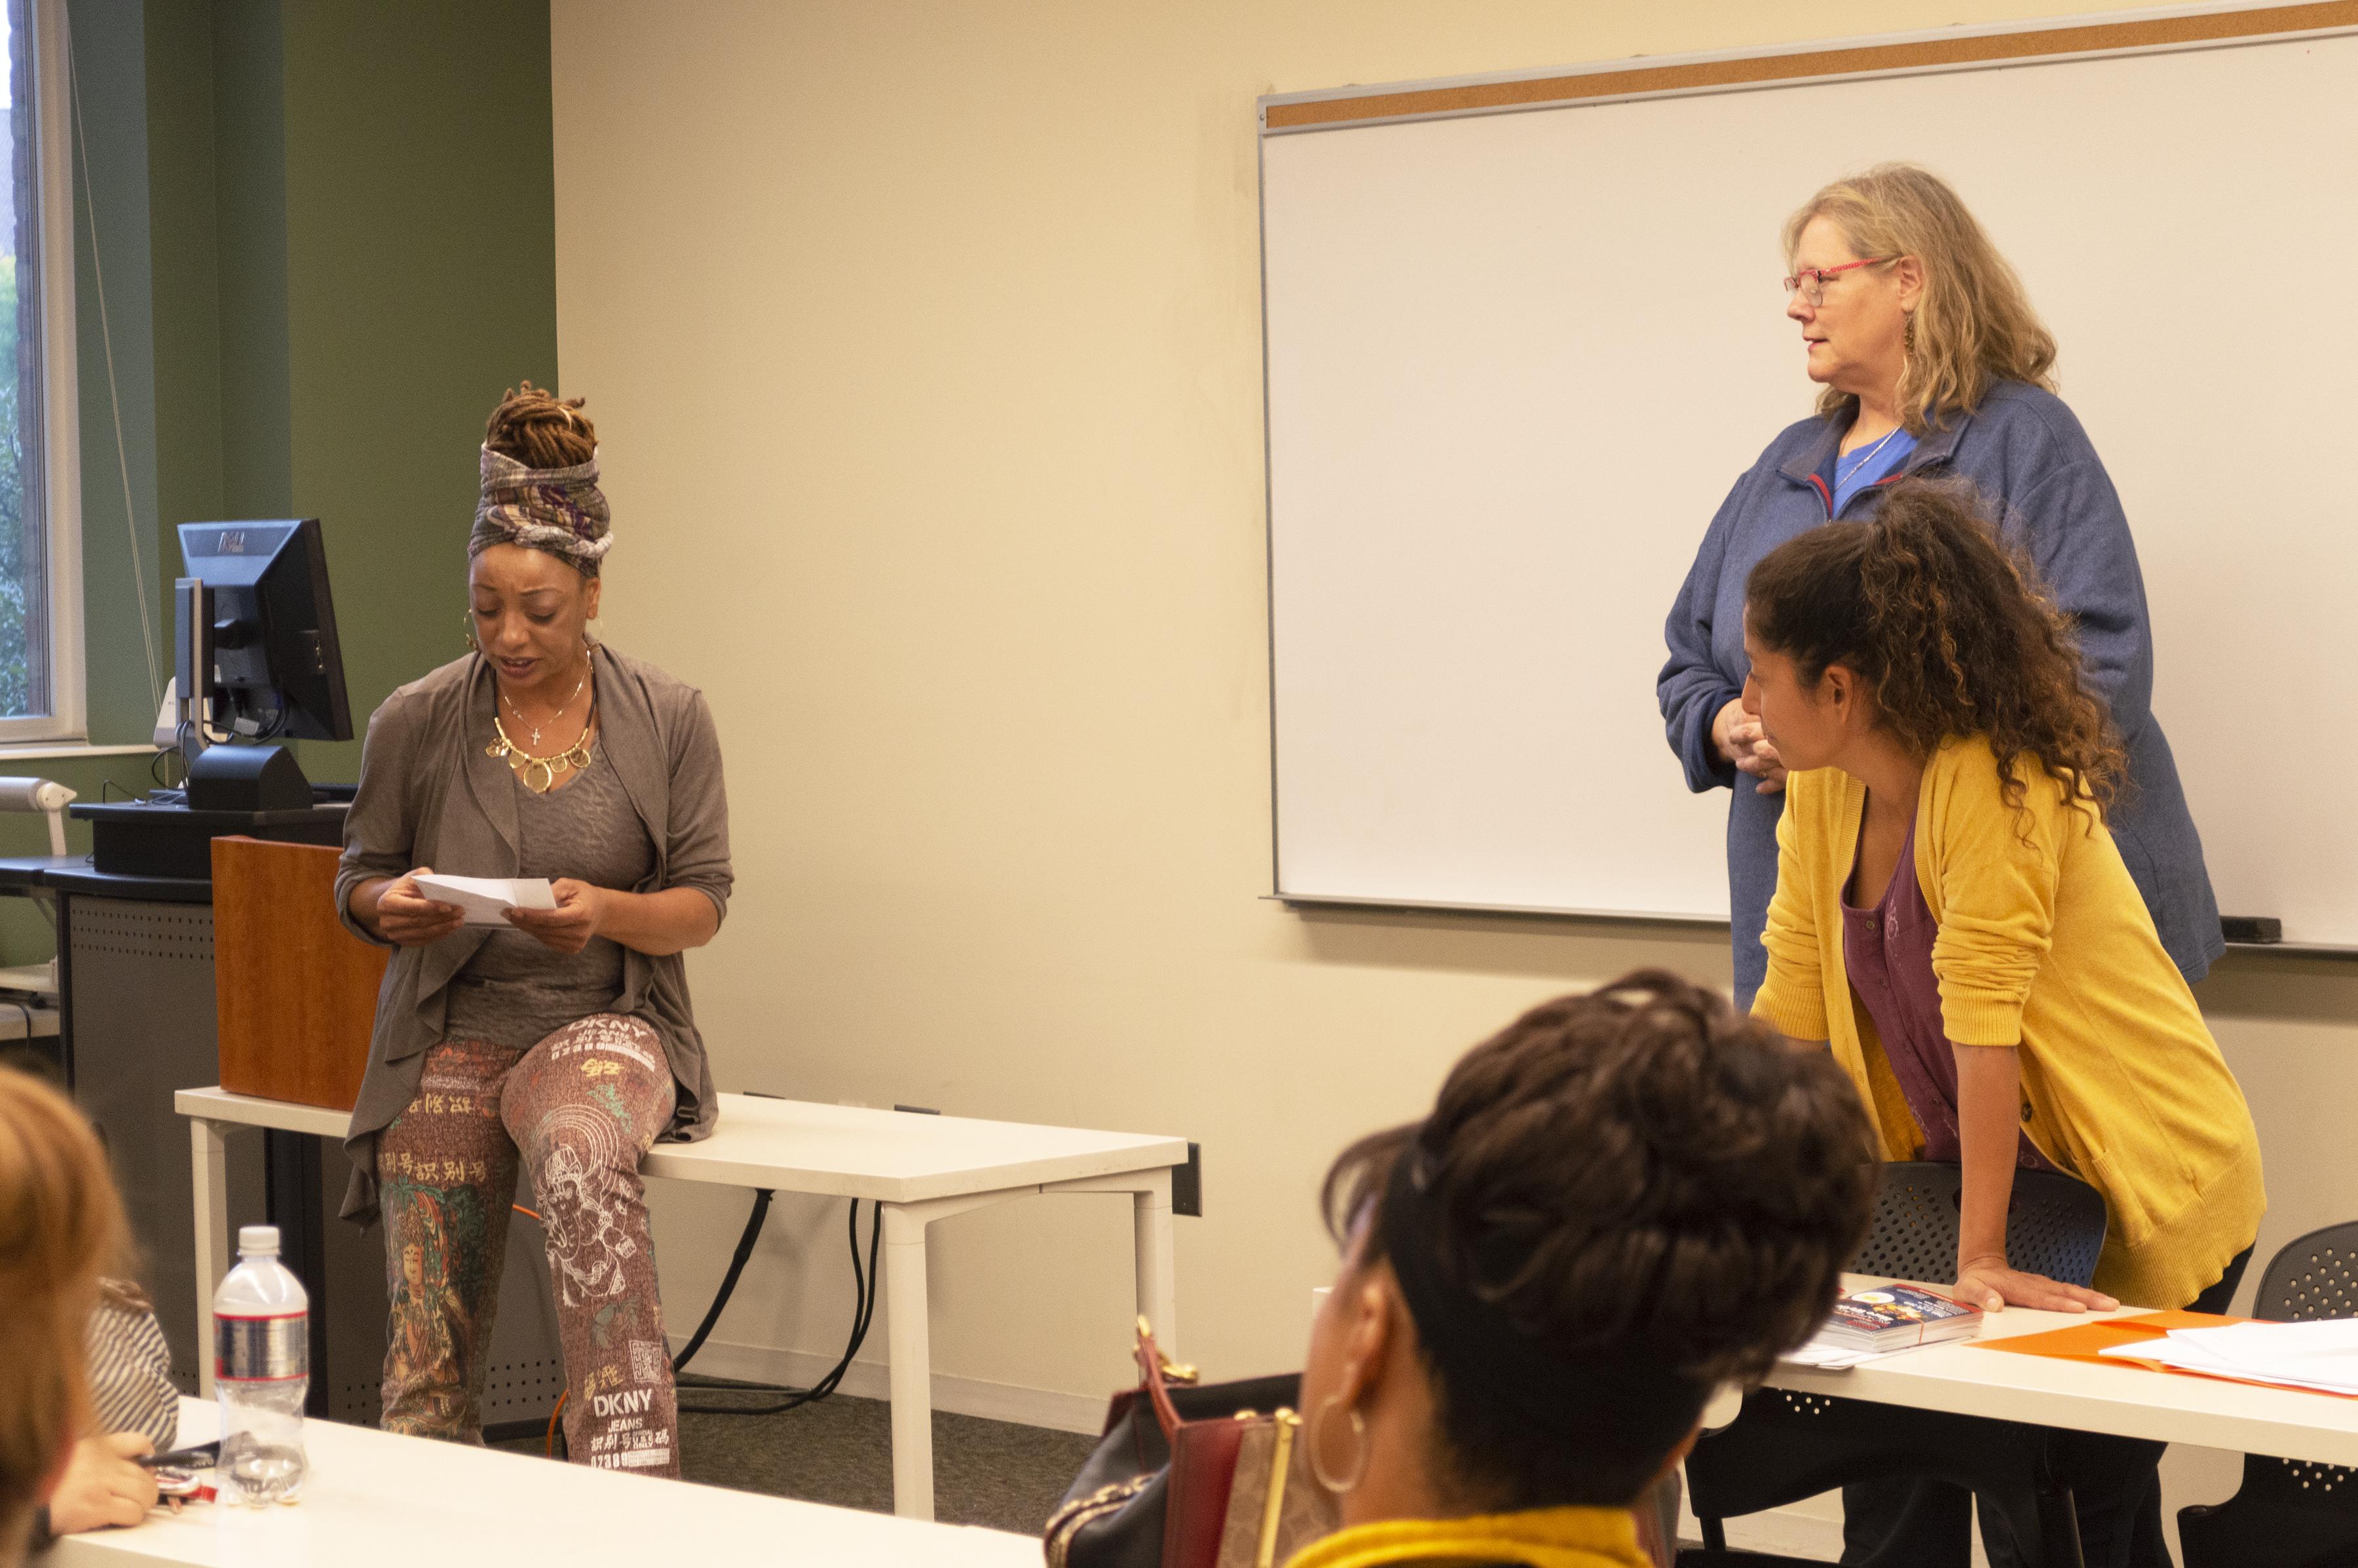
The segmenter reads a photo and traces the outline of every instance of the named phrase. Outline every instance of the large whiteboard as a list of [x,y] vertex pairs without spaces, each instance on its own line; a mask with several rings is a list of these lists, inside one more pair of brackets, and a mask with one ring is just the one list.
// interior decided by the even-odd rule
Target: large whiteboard
[[1781,315],[1779,223],[1823,180],[1886,157],[1920,161],[1954,183],[2017,269],[2061,344],[2061,393],[2086,425],[2125,500],[2146,571],[2158,662],[2153,708],[2173,741],[2224,914],[2280,916],[2288,941],[2358,944],[2358,686],[2351,654],[2358,616],[2358,37],[2335,36],[1265,135],[1262,143],[1277,862],[1281,896],[1725,919],[1725,792],[1689,795],[1654,705],[1663,619],[1714,508],[1775,432],[1811,409],[1797,328]]

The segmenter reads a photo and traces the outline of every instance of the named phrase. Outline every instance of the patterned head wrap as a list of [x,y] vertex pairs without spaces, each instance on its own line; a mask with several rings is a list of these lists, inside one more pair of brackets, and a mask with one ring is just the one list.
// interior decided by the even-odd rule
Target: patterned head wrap
[[469,547],[470,559],[494,545],[512,544],[556,554],[587,577],[595,577],[611,543],[610,508],[598,484],[599,470],[596,459],[566,468],[535,470],[485,445],[481,453],[481,493]]

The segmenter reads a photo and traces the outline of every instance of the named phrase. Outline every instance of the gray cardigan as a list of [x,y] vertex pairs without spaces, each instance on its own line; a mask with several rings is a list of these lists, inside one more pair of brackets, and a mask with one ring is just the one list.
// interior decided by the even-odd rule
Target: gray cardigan
[[[349,905],[353,890],[368,879],[398,876],[421,864],[449,874],[505,877],[517,874],[516,785],[506,762],[488,754],[495,695],[491,666],[472,654],[393,692],[369,721],[357,795],[349,813],[335,895],[342,924],[363,940],[387,946],[354,920]],[[634,892],[690,886],[707,894],[724,917],[732,883],[721,761],[715,727],[699,691],[600,643],[593,652],[600,741],[654,847],[654,872]],[[342,1217],[364,1223],[376,1217],[376,1135],[407,1107],[418,1090],[427,1050],[442,1040],[449,985],[490,934],[474,926],[422,947],[395,947],[380,992],[368,1062],[345,1143],[354,1166]],[[708,1137],[718,1108],[704,1045],[694,1022],[681,955],[653,957],[624,948],[624,986],[616,1011],[646,1020],[662,1036],[678,1095],[666,1141]]]

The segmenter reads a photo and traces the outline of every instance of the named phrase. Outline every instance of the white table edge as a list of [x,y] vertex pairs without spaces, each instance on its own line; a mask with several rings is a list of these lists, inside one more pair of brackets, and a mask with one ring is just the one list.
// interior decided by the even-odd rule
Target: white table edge
[[[1124,1193],[1132,1200],[1134,1292],[1138,1314],[1154,1324],[1160,1344],[1177,1354],[1171,1173],[1188,1160],[1186,1140],[1146,1135],[1109,1135],[1120,1140],[1111,1146],[983,1169],[988,1183],[977,1184],[975,1170],[880,1179],[712,1158],[711,1143],[657,1145],[641,1164],[645,1176],[874,1201],[883,1216],[883,1271],[891,1285],[886,1316],[896,1513],[931,1519],[933,1509],[930,1362],[925,1231],[933,1221],[1021,1196],[1050,1193]],[[176,1091],[175,1108],[189,1119],[194,1181],[195,1269],[199,1340],[204,1342],[211,1286],[228,1269],[225,1128],[265,1128],[341,1139],[349,1126],[350,1113],[234,1093],[214,1087]],[[200,1357],[200,1392],[211,1394],[211,1361]]]
[[[2128,1366],[2099,1367],[2082,1361],[2016,1355],[1985,1347],[2010,1332],[1909,1352],[1841,1371],[1776,1363],[1763,1383],[1779,1390],[2100,1433],[2314,1463],[2358,1466],[2358,1400],[2326,1393],[2261,1386]],[[2111,1318],[2135,1318],[2156,1309],[2126,1305],[2111,1313],[2082,1315],[2010,1308],[2000,1322],[2007,1330],[2028,1318],[2019,1333],[2030,1334]],[[2044,1373],[2082,1386],[2025,1387]],[[1845,1290],[1881,1281],[1845,1276]],[[2223,1403],[2258,1407],[2244,1410],[2215,1408]]]
[[[871,1543],[885,1552],[880,1562],[968,1563],[985,1552],[991,1561],[1039,1561],[1037,1538],[980,1526],[917,1521],[921,1534],[907,1536],[870,1510],[687,1480],[656,1480],[635,1476],[616,1478],[633,1487],[649,1485],[687,1488],[724,1498],[730,1509],[778,1508],[778,1527],[790,1530],[811,1510],[875,1521],[885,1527]],[[237,1553],[218,1552],[202,1557],[183,1548],[186,1522],[209,1523],[202,1512],[173,1521],[157,1513],[136,1528],[92,1531],[62,1538],[40,1562],[71,1567],[76,1564],[119,1565],[237,1561]],[[435,1440],[402,1436],[342,1422],[307,1422],[315,1452],[354,1444],[380,1453],[379,1445],[427,1444]],[[212,1411],[203,1400],[181,1396],[178,1443],[208,1440],[218,1429]],[[492,1470],[503,1470],[507,1460],[549,1464],[528,1456],[435,1443],[431,1455],[445,1465],[476,1456],[493,1458]],[[442,1556],[462,1541],[419,1542],[420,1550],[440,1547]],[[668,1498],[674,1508],[694,1509],[694,1498],[676,1494]],[[917,1543],[917,1550],[906,1552],[892,1549],[905,1541]],[[773,1561],[775,1552],[765,1547],[762,1562]],[[578,1487],[578,1476],[565,1478]]]

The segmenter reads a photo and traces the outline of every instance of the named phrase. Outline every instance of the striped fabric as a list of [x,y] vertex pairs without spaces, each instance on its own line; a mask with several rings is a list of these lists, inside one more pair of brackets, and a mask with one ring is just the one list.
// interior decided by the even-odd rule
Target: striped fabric
[[136,1285],[112,1280],[103,1282],[101,1299],[91,1318],[86,1339],[90,1387],[100,1431],[108,1433],[135,1431],[146,1433],[160,1451],[172,1447],[178,1426],[178,1390],[169,1377],[169,1352],[153,1309]]

